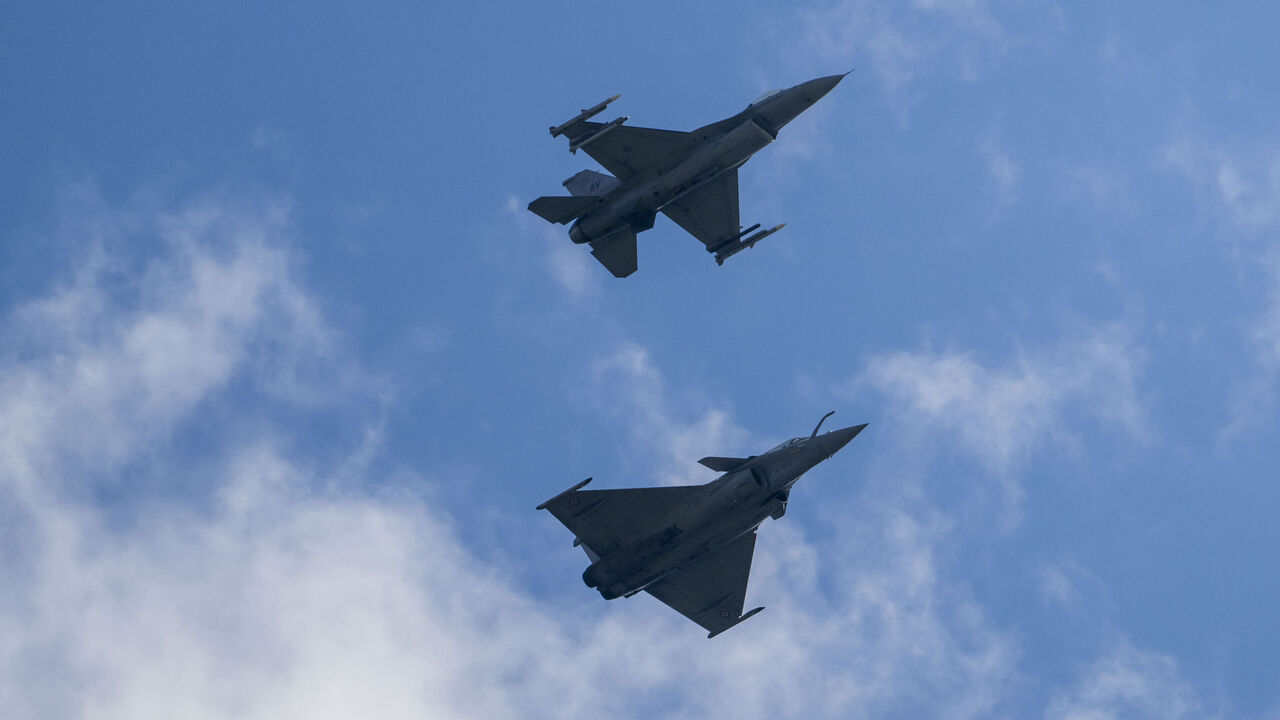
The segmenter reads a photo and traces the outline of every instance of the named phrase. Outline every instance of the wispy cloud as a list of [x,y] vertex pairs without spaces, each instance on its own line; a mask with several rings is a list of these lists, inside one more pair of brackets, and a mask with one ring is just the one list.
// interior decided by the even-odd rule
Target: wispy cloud
[[250,141],[252,147],[258,151],[268,153],[274,157],[279,158],[287,157],[291,150],[291,144],[287,135],[277,126],[271,123],[263,122],[256,126],[251,134]]
[[1083,204],[1093,211],[1099,211],[1113,214],[1131,209],[1131,181],[1119,170],[1098,165],[1079,165],[1062,169],[1058,184],[1060,196],[1064,201]]
[[1217,716],[1204,708],[1191,687],[1180,675],[1176,662],[1169,656],[1136,648],[1127,642],[1120,642],[1110,653],[1095,662],[1085,670],[1072,690],[1059,692],[1052,698],[1045,715],[1051,720],[1093,720],[1157,718],[1164,720],[1176,720],[1180,718],[1204,718]]
[[[769,597],[775,617],[712,642],[655,602],[629,601],[580,609],[539,602],[471,553],[412,487],[370,482],[383,430],[377,418],[345,459],[311,448],[296,431],[256,411],[257,391],[272,386],[281,359],[334,351],[319,303],[296,281],[280,218],[269,206],[247,208],[206,200],[174,211],[133,211],[121,245],[102,245],[90,267],[144,267],[143,273],[80,271],[69,285],[11,312],[0,381],[0,512],[24,540],[6,534],[0,588],[0,705],[17,717],[66,717],[92,707],[95,717],[347,717],[374,711],[382,717],[597,717],[603,707],[619,717],[650,717],[656,708],[675,718],[728,714],[745,718],[919,714],[982,718],[995,705],[1013,665],[1014,649],[937,571],[933,554],[941,527],[931,519],[887,507],[857,524],[857,540],[883,551],[851,553],[829,596],[814,547],[798,528],[779,523],[776,541],[761,550],[753,587]],[[664,381],[642,348],[627,346],[600,364],[599,376],[637,411],[635,436],[644,448],[694,435],[740,446],[745,433],[724,411],[670,426]],[[166,440],[192,426],[207,428],[212,451],[196,470],[210,492],[204,500],[147,496],[133,484],[134,471],[163,455],[179,466],[183,453]],[[254,433],[218,433],[201,410],[212,407],[226,423],[255,425]],[[82,498],[110,489],[115,516]],[[285,392],[267,399],[305,412],[312,406]],[[93,485],[85,495],[58,491],[74,483]],[[344,403],[325,412],[361,416]]]
[[995,197],[1000,204],[1006,206],[1012,204],[1016,198],[1022,169],[993,132],[986,137],[979,145],[979,151],[986,165]]
[[749,449],[750,433],[732,421],[730,408],[710,408],[686,419],[673,407],[665,383],[646,349],[633,343],[624,343],[611,354],[596,361],[594,365],[594,382],[597,396],[604,398],[619,412],[625,416],[633,441],[646,456],[659,458],[657,480],[664,484],[694,484],[708,481],[708,471],[695,463],[702,456],[745,454]]
[[802,12],[805,55],[823,63],[864,68],[876,79],[890,107],[904,123],[920,95],[919,82],[927,76],[938,75],[971,81],[1000,60],[1014,47],[1024,42],[1023,33],[1041,33],[1032,26],[1057,28],[1061,23],[1060,11],[1052,4],[1036,8],[1043,16],[1028,22],[1012,4],[982,0],[917,0],[913,2],[888,3],[865,0],[842,0]]
[[1167,146],[1164,153],[1165,160],[1198,188],[1208,193],[1212,205],[1235,230],[1252,233],[1272,229],[1280,219],[1280,153],[1273,148],[1253,147],[1232,150],[1221,144],[1185,136]]
[[1056,561],[1042,564],[1034,574],[1041,597],[1046,603],[1063,611],[1110,615],[1113,610],[1110,590],[1093,572],[1073,558],[1063,558]]
[[1123,325],[1108,325],[1086,330],[1081,337],[1054,346],[1019,352],[1011,361],[997,365],[986,364],[970,352],[901,351],[873,357],[849,386],[850,393],[870,386],[886,396],[905,426],[921,436],[911,442],[924,446],[937,441],[922,439],[935,433],[952,438],[955,448],[979,461],[1003,484],[1013,520],[1023,491],[1015,476],[1032,452],[1049,441],[1070,446],[1077,441],[1070,421],[1077,416],[1115,425],[1138,441],[1148,436],[1145,407],[1138,388],[1142,367],[1142,351],[1134,345]]
[[1254,325],[1253,338],[1258,344],[1261,362],[1270,370],[1280,370],[1280,247],[1276,247],[1265,260],[1264,268],[1267,273],[1269,284],[1268,296],[1265,309]]
[[[63,285],[45,298],[17,308],[5,321],[7,348],[0,382],[5,400],[0,412],[2,454],[24,466],[10,469],[10,478],[33,488],[56,487],[67,479],[44,475],[73,458],[84,467],[109,468],[135,454],[241,372],[252,375],[258,391],[300,402],[323,402],[322,394],[332,398],[348,378],[329,373],[323,394],[306,377],[329,372],[334,343],[313,302],[293,281],[287,254],[279,250],[287,210],[270,200],[239,208],[207,199],[174,211],[140,208],[91,214],[72,223],[68,229],[94,239],[83,243],[85,261]],[[131,244],[163,247],[164,262],[140,260],[126,248]]]
[[577,245],[570,241],[565,226],[550,224],[535,216],[526,209],[523,202],[513,196],[508,198],[504,210],[515,222],[521,236],[533,236],[538,237],[545,251],[546,270],[561,288],[572,298],[576,300],[587,297],[598,291],[601,274],[607,272],[591,257],[589,247]]
[[[1165,148],[1164,159],[1202,193],[1202,206],[1215,216],[1220,234],[1239,243],[1237,249],[1247,260],[1244,288],[1251,293],[1262,287],[1262,296],[1250,298],[1257,314],[1245,330],[1245,340],[1253,349],[1256,369],[1250,377],[1242,378],[1234,390],[1233,421],[1224,431],[1228,436],[1248,426],[1257,426],[1273,405],[1280,362],[1280,243],[1276,243],[1276,233],[1280,228],[1280,154],[1274,142],[1232,147],[1226,144],[1184,136]],[[1249,282],[1260,273],[1261,284]]]

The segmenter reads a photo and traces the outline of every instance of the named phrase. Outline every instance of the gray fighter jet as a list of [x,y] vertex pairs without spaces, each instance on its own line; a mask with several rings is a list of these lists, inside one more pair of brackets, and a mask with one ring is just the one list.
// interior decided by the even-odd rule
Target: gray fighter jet
[[613,175],[585,170],[562,182],[572,196],[543,196],[531,202],[528,209],[550,222],[572,225],[568,233],[573,242],[590,244],[592,254],[616,277],[626,277],[637,269],[636,233],[651,228],[659,211],[666,215],[704,244],[720,263],[784,227],[780,225],[754,233],[761,224],[744,229],[740,226],[737,168],[776,138],[779,130],[835,87],[845,75],[818,78],[783,90],[769,91],[734,116],[689,132],[625,126],[626,116],[604,123],[588,121],[620,96],[615,95],[550,130],[551,136],[568,136],[571,153],[582,149]]
[[854,426],[817,435],[827,413],[808,437],[793,438],[756,457],[705,457],[698,462],[724,475],[704,485],[606,490],[582,490],[590,478],[537,506],[550,512],[575,534],[574,546],[582,546],[592,563],[581,576],[588,587],[596,588],[606,600],[645,591],[709,631],[709,639],[761,611],[763,606],[742,614],[758,526],[767,518],[781,519],[786,509],[790,490],[800,476],[844,447],[867,425]]

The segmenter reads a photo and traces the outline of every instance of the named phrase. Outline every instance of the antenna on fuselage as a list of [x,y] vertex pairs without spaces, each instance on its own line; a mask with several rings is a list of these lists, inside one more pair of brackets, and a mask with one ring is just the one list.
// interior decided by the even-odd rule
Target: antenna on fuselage
[[822,417],[817,425],[811,434],[810,438],[815,438],[818,431],[827,418],[834,414],[835,411],[830,411]]

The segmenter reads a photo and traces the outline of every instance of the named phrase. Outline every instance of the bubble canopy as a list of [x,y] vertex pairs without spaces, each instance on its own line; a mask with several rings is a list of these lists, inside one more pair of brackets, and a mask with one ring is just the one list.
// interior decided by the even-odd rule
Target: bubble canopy
[[755,106],[760,104],[778,94],[782,92],[781,88],[769,90],[762,94],[753,101],[749,106]]
[[808,438],[802,438],[796,437],[781,443],[768,450],[767,452],[772,452],[790,447],[799,444]]

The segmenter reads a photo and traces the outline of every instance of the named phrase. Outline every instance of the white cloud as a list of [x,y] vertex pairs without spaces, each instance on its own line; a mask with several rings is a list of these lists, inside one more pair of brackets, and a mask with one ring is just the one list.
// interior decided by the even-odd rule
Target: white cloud
[[1058,184],[1058,191],[1062,199],[1069,202],[1086,204],[1092,211],[1101,211],[1109,213],[1128,212],[1132,210],[1130,181],[1121,170],[1094,165],[1079,165],[1063,169]]
[[280,128],[273,124],[264,122],[259,124],[253,129],[250,139],[251,146],[257,151],[266,152],[278,158],[289,155],[291,147],[288,137]]
[[1191,687],[1179,674],[1176,662],[1166,655],[1136,648],[1122,641],[1113,651],[1087,668],[1072,691],[1056,693],[1047,708],[1046,717],[1052,720],[1092,720],[1157,718],[1164,720],[1214,717],[1200,703]]
[[1268,274],[1269,286],[1268,298],[1265,309],[1254,325],[1253,338],[1258,344],[1262,363],[1270,370],[1280,370],[1280,246],[1266,260],[1264,267]]
[[987,367],[968,352],[898,352],[872,358],[858,383],[871,385],[897,401],[902,412],[916,424],[946,431],[956,436],[962,447],[996,472],[1011,472],[1041,443],[1049,439],[1070,440],[1072,434],[1064,413],[1071,406],[1082,406],[1085,415],[1118,425],[1136,439],[1146,435],[1145,411],[1137,389],[1142,356],[1122,327],[1114,325],[1090,330],[1083,338],[1044,350],[1020,353],[1004,367]]
[[979,149],[988,170],[997,200],[1003,205],[1012,204],[1016,198],[1016,193],[1021,175],[1021,168],[998,142],[994,134],[984,139],[980,144]]
[[540,238],[545,251],[546,269],[557,283],[571,298],[578,300],[588,297],[598,291],[601,273],[607,272],[591,256],[589,247],[576,245],[569,239],[566,226],[547,223],[528,211],[520,200],[512,196],[507,199],[505,211],[514,218],[521,235],[535,235]]
[[[1165,151],[1165,160],[1203,193],[1205,206],[1216,215],[1220,229],[1230,237],[1260,240],[1265,244],[1260,248],[1248,244],[1242,245],[1250,274],[1260,271],[1264,297],[1252,299],[1257,314],[1245,329],[1245,340],[1252,346],[1256,367],[1249,377],[1240,379],[1233,391],[1232,422],[1222,433],[1229,436],[1247,427],[1267,424],[1274,400],[1277,372],[1280,368],[1280,243],[1276,243],[1276,232],[1280,225],[1280,154],[1274,143],[1235,147],[1193,138],[1183,138],[1170,144]],[[1246,292],[1254,291],[1257,285],[1244,284]]]
[[1112,604],[1110,589],[1090,570],[1074,559],[1066,558],[1042,564],[1036,572],[1036,578],[1041,596],[1047,604],[1067,612],[1081,612],[1106,615],[1112,612]]
[[1231,421],[1219,434],[1224,439],[1251,429],[1270,434],[1273,421],[1277,383],[1280,379],[1280,246],[1268,251],[1256,268],[1264,274],[1262,280],[1266,297],[1260,301],[1261,308],[1246,328],[1246,341],[1253,352],[1254,364],[1250,371],[1237,378],[1231,396]]
[[744,455],[751,451],[752,439],[749,433],[730,419],[730,411],[725,408],[710,408],[693,420],[679,420],[670,405],[664,381],[645,348],[633,343],[624,343],[611,355],[597,360],[594,366],[594,382],[598,397],[608,398],[617,411],[625,416],[634,441],[646,456],[659,458],[657,481],[663,484],[676,485],[702,483],[709,479],[708,471],[696,463],[697,459],[708,455],[727,456]]
[[912,2],[887,3],[868,0],[841,0],[803,14],[804,28],[803,46],[809,55],[822,63],[864,67],[879,83],[888,103],[904,123],[912,106],[918,101],[920,79],[938,74],[972,81],[1023,41],[1023,33],[1045,34],[1031,27],[1048,25],[1056,36],[1062,15],[1055,5],[1038,6],[1033,12],[1041,16],[1028,22],[1017,5],[985,0],[916,0]]
[[908,442],[921,448],[936,445],[936,441],[923,439],[933,433],[951,437],[960,451],[977,459],[1001,482],[1008,511],[1005,523],[1017,524],[1022,491],[1016,475],[1031,454],[1048,441],[1071,448],[1079,441],[1071,421],[1079,416],[1117,426],[1136,441],[1148,438],[1145,408],[1137,388],[1143,357],[1121,325],[1088,329],[1081,338],[1049,348],[1020,353],[1004,366],[987,366],[970,352],[896,352],[871,358],[863,372],[850,384],[847,393],[869,386],[883,393],[911,436]]
[[1251,233],[1272,230],[1280,218],[1280,152],[1268,148],[1251,147],[1234,150],[1215,143],[1184,137],[1165,148],[1165,160],[1199,188],[1208,191],[1214,203],[1230,225],[1239,230]]
[[[83,467],[110,468],[141,451],[246,365],[263,392],[302,400],[304,376],[316,370],[332,352],[332,341],[311,300],[292,282],[286,255],[277,249],[286,211],[268,202],[254,208],[229,208],[211,200],[170,213],[142,209],[102,214],[74,229],[101,238],[114,238],[134,230],[144,233],[121,242],[111,239],[84,244],[87,261],[51,297],[19,307],[6,322],[9,352],[4,352],[0,414],[0,456],[25,467],[9,476],[19,485],[46,486],[56,478],[42,476],[52,467],[73,460]],[[120,245],[155,242],[164,247],[164,260],[130,268]]]
[[[279,717],[555,717],[731,715],[744,718],[936,715],[961,718],[989,716],[1014,668],[1015,649],[937,569],[933,551],[945,531],[942,523],[889,506],[860,512],[832,547],[816,547],[794,523],[768,526],[750,591],[771,606],[772,612],[714,641],[651,599],[575,604],[586,589],[540,602],[470,553],[434,509],[406,487],[370,493],[369,456],[379,452],[382,429],[376,421],[346,461],[288,455],[279,446],[304,447],[287,427],[272,426],[249,402],[228,400],[243,383],[256,392],[272,386],[309,352],[332,353],[335,344],[314,299],[296,281],[274,205],[240,207],[210,200],[170,213],[141,208],[119,230],[128,243],[98,245],[74,282],[11,313],[0,380],[0,513],[8,521],[0,546],[0,706],[18,718]],[[641,348],[627,346],[600,367],[601,377],[632,403],[641,444],[698,436],[740,445],[745,433],[722,411],[682,425],[667,417],[662,379]],[[132,472],[165,451],[167,438],[198,423],[212,405],[231,423],[259,426],[254,436],[211,434],[215,460],[196,470],[213,492],[203,501],[140,496]],[[115,497],[113,515],[65,488],[88,484]],[[306,392],[269,395],[268,401],[307,410]],[[353,383],[349,393],[372,392],[368,384]],[[352,413],[345,402],[324,412]],[[304,373],[302,384],[329,382]]]
[[814,609],[815,557],[792,527],[771,528],[754,573],[753,591],[772,611],[713,642],[649,598],[619,602],[590,613],[560,611],[536,602],[480,566],[443,524],[416,502],[313,492],[314,479],[269,448],[248,449],[232,460],[217,507],[203,516],[174,507],[129,534],[111,533],[71,513],[50,524],[50,544],[25,595],[31,609],[4,622],[2,700],[21,717],[61,717],[88,706],[92,717],[342,717],[375,711],[382,717],[597,717],[604,708],[617,717],[649,717],[642,698],[668,695],[671,716],[692,718],[728,712],[745,718],[884,716],[930,708],[945,717],[982,717],[997,703],[1014,658],[1010,646],[983,626],[972,607],[941,602],[926,529],[902,516],[892,522],[877,561],[858,568],[857,579],[828,604]]

